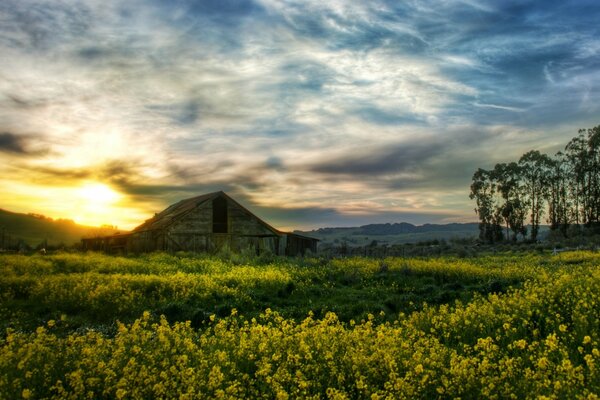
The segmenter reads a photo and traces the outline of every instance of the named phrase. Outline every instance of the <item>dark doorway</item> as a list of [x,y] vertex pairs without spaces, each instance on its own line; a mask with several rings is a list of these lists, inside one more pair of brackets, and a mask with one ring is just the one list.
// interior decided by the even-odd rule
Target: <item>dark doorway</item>
[[228,219],[227,200],[222,197],[217,197],[212,201],[213,215],[213,233],[228,233]]

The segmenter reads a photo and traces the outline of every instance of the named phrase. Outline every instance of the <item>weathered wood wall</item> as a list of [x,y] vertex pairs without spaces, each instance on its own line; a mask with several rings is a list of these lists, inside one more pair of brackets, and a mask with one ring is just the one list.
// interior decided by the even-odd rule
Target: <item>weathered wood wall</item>
[[157,228],[142,225],[146,230],[135,231],[128,235],[83,240],[84,249],[111,252],[128,252],[139,253],[155,251],[166,251],[215,252],[227,247],[235,252],[249,251],[258,255],[266,251],[279,255],[303,255],[307,249],[316,252],[316,240],[278,231],[271,228],[254,215],[227,197],[221,196],[227,203],[227,233],[213,233],[213,199],[207,199],[178,217],[171,223],[158,224]]
[[202,203],[170,225],[161,230],[140,232],[133,232],[129,249],[134,252],[144,252],[156,250],[173,251],[214,252],[225,247],[238,252],[243,250],[250,249],[258,254],[265,251],[269,251],[275,254],[285,254],[280,249],[280,235],[267,228],[258,218],[231,201],[227,201],[227,222],[228,226],[227,233],[213,233],[213,218],[212,201],[208,200]]

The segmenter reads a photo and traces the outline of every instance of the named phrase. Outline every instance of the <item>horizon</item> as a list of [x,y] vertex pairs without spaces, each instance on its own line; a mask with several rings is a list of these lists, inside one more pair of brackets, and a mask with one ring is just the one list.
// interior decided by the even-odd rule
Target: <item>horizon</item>
[[[323,229],[344,229],[359,228],[368,225],[385,225],[408,224],[417,227],[421,227],[427,225],[440,225],[463,224],[479,224],[479,221],[454,222],[438,224],[426,222],[422,224],[414,224],[404,221],[387,221],[389,222],[371,223],[356,225],[321,226],[311,227],[304,229],[299,229],[296,227],[282,227],[284,228],[274,227],[283,231],[299,231],[304,232],[317,231]],[[48,219],[54,222],[67,221],[75,223],[77,225],[92,228],[100,228],[104,226],[100,225],[84,225],[70,218],[63,218],[37,213],[33,211],[17,212],[0,207],[0,211],[28,216],[34,218],[39,218]],[[119,226],[104,224],[106,226],[111,226],[117,230],[129,232],[139,225],[144,224],[142,220],[139,224],[130,229],[123,229]],[[543,224],[540,226],[548,226]]]
[[0,4],[0,142],[0,208],[20,213],[38,213],[91,226],[112,225],[129,230],[181,199],[222,189],[279,230],[308,230],[323,227],[349,227],[398,221],[416,225],[476,222],[475,205],[467,196],[474,171],[517,159],[532,148],[554,156],[579,129],[597,126],[600,113],[600,3],[589,1],[534,1],[524,2],[452,0],[398,4],[392,1],[290,1],[258,0],[98,1],[7,0]]

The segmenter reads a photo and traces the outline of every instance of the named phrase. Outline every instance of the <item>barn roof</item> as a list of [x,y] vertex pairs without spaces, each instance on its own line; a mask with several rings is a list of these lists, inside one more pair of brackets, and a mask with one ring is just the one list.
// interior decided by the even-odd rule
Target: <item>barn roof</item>
[[276,229],[255,215],[243,206],[222,191],[218,191],[182,200],[169,206],[164,210],[134,229],[133,232],[138,232],[162,229],[166,227],[195,208],[197,206],[205,202],[213,199],[219,196],[225,197],[251,215],[258,219],[260,223],[273,232],[279,234],[283,234],[285,233]]

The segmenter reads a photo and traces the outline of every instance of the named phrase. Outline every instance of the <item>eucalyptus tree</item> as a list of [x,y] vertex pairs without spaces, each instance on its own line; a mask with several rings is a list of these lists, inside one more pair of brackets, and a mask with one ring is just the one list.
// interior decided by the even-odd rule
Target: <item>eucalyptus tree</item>
[[507,238],[511,229],[513,241],[520,235],[526,236],[525,219],[530,212],[531,230],[531,239],[536,240],[538,236],[540,223],[547,207],[548,221],[551,229],[560,229],[565,236],[571,223],[600,226],[600,125],[593,128],[579,130],[578,135],[570,140],[565,147],[564,152],[559,152],[553,159],[535,150],[525,153],[517,162],[497,164],[493,169],[488,171],[480,169],[474,174],[470,197],[477,200],[476,211],[481,219],[480,229],[481,237],[489,239],[496,229],[505,224]]
[[600,223],[600,126],[595,127],[587,130],[587,158],[586,183],[587,185],[586,192],[589,198],[588,203],[588,207],[586,215],[586,222],[588,225]]
[[497,242],[502,240],[502,233],[499,221],[499,217],[496,212],[497,207],[495,198],[496,192],[496,188],[492,179],[492,172],[479,168],[474,174],[472,178],[471,191],[469,197],[477,202],[475,210],[480,219],[479,228],[480,233],[479,236],[482,241],[492,243]]
[[545,200],[548,196],[549,188],[549,176],[551,165],[551,160],[547,155],[543,154],[536,150],[531,150],[523,155],[518,162],[520,175],[524,193],[527,198],[527,202],[529,206],[530,213],[531,235],[531,239],[535,241],[539,232],[540,220],[545,210]]
[[565,238],[571,220],[570,215],[570,211],[572,207],[572,202],[569,190],[569,163],[564,153],[558,152],[554,158],[550,160],[548,172],[548,190],[547,194],[548,208],[548,221],[551,230],[560,230]]
[[512,240],[516,241],[519,234],[526,236],[527,231],[524,223],[529,205],[524,189],[524,186],[521,179],[522,169],[516,162],[496,164],[491,174],[492,180],[503,201],[498,205],[497,214],[501,215],[505,223],[508,239],[509,229],[513,232]]
[[578,225],[586,220],[584,211],[587,207],[586,182],[586,175],[588,159],[587,158],[587,145],[586,140],[581,130],[578,136],[571,139],[565,147],[565,155],[568,163],[569,175],[569,188],[573,201],[573,208],[571,211],[574,221]]

